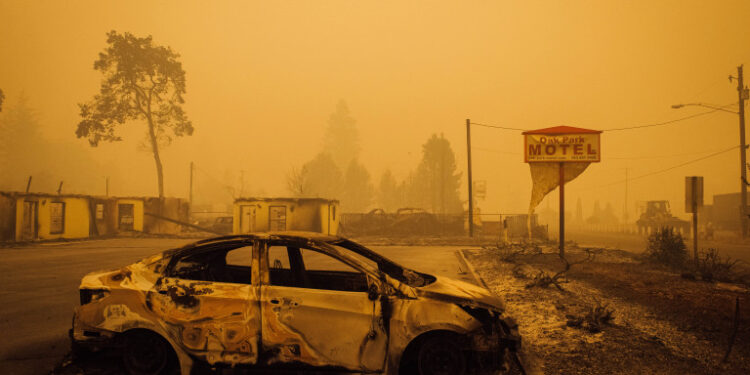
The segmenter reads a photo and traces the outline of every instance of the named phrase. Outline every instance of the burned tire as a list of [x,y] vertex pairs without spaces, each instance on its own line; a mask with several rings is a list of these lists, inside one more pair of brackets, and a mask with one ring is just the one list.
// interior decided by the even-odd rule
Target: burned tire
[[124,344],[122,356],[123,364],[130,375],[145,375],[170,374],[174,372],[177,366],[177,362],[176,355],[167,341],[157,334],[146,331],[138,331],[127,333],[124,339]]
[[427,338],[419,348],[416,357],[417,373],[421,375],[462,375],[466,373],[466,359],[465,355],[456,341],[447,336],[440,335]]

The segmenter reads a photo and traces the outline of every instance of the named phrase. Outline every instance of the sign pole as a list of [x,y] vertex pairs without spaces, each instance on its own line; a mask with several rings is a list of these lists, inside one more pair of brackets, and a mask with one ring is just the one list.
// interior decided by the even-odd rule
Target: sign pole
[[696,269],[697,271],[699,267],[698,250],[698,219],[697,221],[698,209],[697,195],[698,189],[697,185],[698,181],[698,178],[691,178],[693,196],[692,199],[692,207],[693,215],[692,213],[693,235],[694,259]]
[[698,243],[698,211],[703,205],[703,176],[686,176],[686,186],[685,184],[686,193],[685,208],[687,213],[692,213],[692,230],[693,248],[694,252],[693,256],[696,269],[697,270],[699,266]]
[[[529,223],[534,209],[543,199],[550,192],[559,187],[559,255],[564,261],[565,251],[565,205],[564,188],[566,176],[564,168],[566,163],[574,163],[569,171],[568,179],[572,180],[582,173],[589,164],[600,162],[601,158],[600,145],[600,135],[602,131],[564,126],[558,126],[549,128],[527,131],[523,132],[524,138],[524,162],[529,163],[539,163],[537,167],[531,167],[533,185],[529,213]],[[555,187],[554,180],[554,165],[558,164],[559,180]]]
[[564,163],[560,161],[559,166],[559,226],[559,254],[561,258],[564,258],[564,242],[565,244],[564,235],[564,221],[565,217],[564,204]]
[[470,126],[471,124],[470,119],[466,119],[467,148],[467,160],[468,166],[467,170],[468,180],[468,221],[469,237],[473,237],[474,233],[473,200],[472,187],[473,189],[472,176],[471,149],[471,139]]
[[700,268],[699,267],[698,250],[698,227],[697,212],[692,213],[693,225],[693,237],[694,257],[696,269]]

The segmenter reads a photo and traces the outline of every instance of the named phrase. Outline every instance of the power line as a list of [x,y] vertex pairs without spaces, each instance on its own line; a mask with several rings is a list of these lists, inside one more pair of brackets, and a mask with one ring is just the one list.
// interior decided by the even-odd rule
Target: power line
[[629,127],[617,128],[609,129],[605,129],[602,131],[617,131],[637,129],[644,128],[662,126],[672,124],[678,122],[710,114],[720,111],[720,109],[714,109],[714,110],[703,112],[680,118],[663,122],[650,124],[641,125]]
[[704,150],[704,151],[685,153],[666,155],[647,156],[625,157],[607,157],[604,159],[623,160],[630,160],[651,159],[657,159],[673,157],[684,156],[688,156],[704,154],[711,152],[718,152],[718,150]]
[[663,173],[678,168],[701,161],[734,150],[740,146],[732,146],[732,147],[698,158],[676,165],[660,170],[651,172],[638,176],[631,178],[618,181],[607,184],[589,187],[579,188],[579,190],[583,189],[587,189],[605,187],[619,184],[623,183],[627,181],[631,181],[640,179]]
[[630,181],[638,179],[665,172],[687,165],[700,161],[731,151],[740,147],[738,146],[733,146],[729,148],[721,151],[720,151],[686,162],[658,171],[652,172],[639,176],[629,179]]
[[473,149],[478,150],[495,153],[501,154],[505,154],[519,156],[523,156],[523,153],[519,152],[502,151],[489,148],[479,147],[474,146]]
[[501,126],[486,124],[480,123],[470,122],[471,125],[475,125],[484,127],[500,129],[506,130],[523,131],[525,131],[529,129],[525,129],[506,127]]
[[[731,103],[711,110],[663,122],[654,123],[620,128],[605,129],[601,130],[605,132],[610,131],[617,131],[637,129],[669,125],[674,123],[699,117],[714,113],[718,111],[722,111],[726,108],[737,104],[738,103]],[[525,129],[508,127],[488,124],[471,122],[472,125],[505,130],[520,131],[527,131],[532,129]]]

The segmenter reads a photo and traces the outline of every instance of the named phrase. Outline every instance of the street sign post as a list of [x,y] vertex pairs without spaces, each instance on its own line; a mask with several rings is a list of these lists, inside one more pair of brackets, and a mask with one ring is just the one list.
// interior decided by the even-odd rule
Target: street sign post
[[[601,161],[600,137],[602,131],[564,126],[558,126],[549,128],[528,131],[524,132],[524,161],[528,163],[546,163],[553,166],[556,164],[559,171],[559,180],[557,185],[559,189],[559,255],[564,258],[564,219],[565,215],[564,196],[565,179],[571,180],[581,173],[589,163]],[[583,166],[579,167],[575,175],[565,176],[565,166],[569,163],[576,163]],[[544,191],[545,194],[555,188],[553,184],[548,190]],[[532,191],[532,202],[536,199]],[[532,166],[532,176],[535,170]]]
[[692,232],[693,236],[694,260],[696,269],[698,268],[698,229],[697,225],[698,221],[698,211],[703,205],[703,176],[689,176],[685,178],[685,190],[686,194],[685,199],[685,209],[687,213],[692,213],[693,228]]

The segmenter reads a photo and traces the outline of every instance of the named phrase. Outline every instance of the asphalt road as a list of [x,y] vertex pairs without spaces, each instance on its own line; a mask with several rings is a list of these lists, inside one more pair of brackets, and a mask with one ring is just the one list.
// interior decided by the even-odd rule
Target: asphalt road
[[[69,350],[67,332],[70,327],[73,309],[79,302],[78,286],[82,277],[92,271],[118,268],[164,250],[181,246],[194,240],[170,239],[117,238],[113,239],[76,242],[46,243],[14,248],[0,248],[0,336],[0,374],[48,374]],[[373,246],[372,249],[395,261],[420,271],[474,282],[472,278],[462,267],[454,251],[463,247],[439,246]]]
[[[571,240],[575,241],[582,246],[603,246],[610,247],[635,253],[641,253],[645,251],[646,247],[647,239],[645,235],[604,232],[578,232],[572,231],[566,233],[566,240]],[[742,243],[738,241],[734,242],[724,241],[705,240],[699,239],[698,246],[699,250],[710,248],[716,248],[721,256],[728,256],[734,259],[739,259],[750,264],[750,241]],[[693,250],[692,239],[686,239],[686,243],[689,253],[692,254]]]

